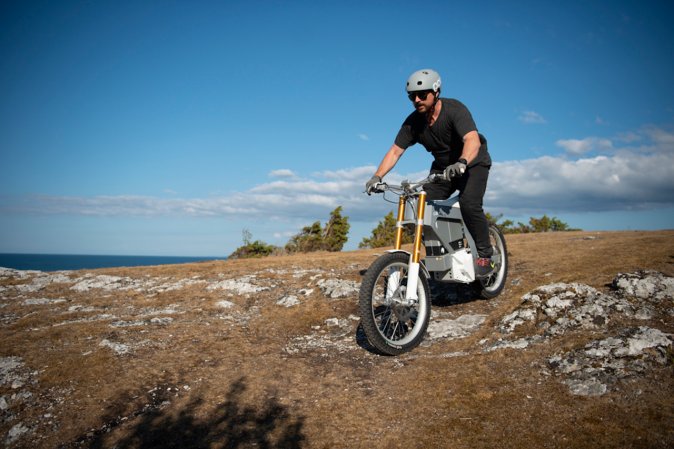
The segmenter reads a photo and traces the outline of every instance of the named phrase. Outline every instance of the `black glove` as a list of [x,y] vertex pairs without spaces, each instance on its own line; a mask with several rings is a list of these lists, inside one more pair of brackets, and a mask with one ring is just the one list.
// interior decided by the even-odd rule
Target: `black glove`
[[376,191],[375,186],[380,183],[382,182],[382,178],[376,175],[375,175],[371,177],[371,178],[366,184],[366,193],[369,195],[374,192]]
[[445,178],[449,180],[449,179],[461,177],[465,173],[467,166],[466,159],[460,159],[457,162],[449,166],[445,169],[444,174]]

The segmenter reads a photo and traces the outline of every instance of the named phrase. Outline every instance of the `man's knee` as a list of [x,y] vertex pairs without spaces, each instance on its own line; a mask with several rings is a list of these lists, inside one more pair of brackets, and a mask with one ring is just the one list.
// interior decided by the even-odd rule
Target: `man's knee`
[[483,212],[482,201],[479,199],[461,197],[459,200],[460,207],[464,215],[479,215],[485,213]]

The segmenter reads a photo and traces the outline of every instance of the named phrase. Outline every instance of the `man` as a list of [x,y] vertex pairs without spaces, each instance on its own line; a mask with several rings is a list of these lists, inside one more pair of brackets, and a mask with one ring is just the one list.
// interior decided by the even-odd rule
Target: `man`
[[454,99],[440,98],[441,79],[438,73],[430,69],[424,69],[413,73],[408,79],[406,89],[415,109],[404,122],[393,144],[384,157],[374,175],[366,184],[366,190],[368,194],[372,193],[376,184],[394,167],[407,148],[419,142],[435,157],[430,170],[431,174],[444,173],[446,177],[453,179],[451,183],[431,183],[423,185],[429,201],[447,199],[458,189],[460,193],[459,201],[465,223],[477,246],[476,275],[484,278],[493,272],[494,265],[491,259],[493,252],[490,241],[488,223],[482,207],[491,161],[486,140],[478,131],[471,115],[465,105]]

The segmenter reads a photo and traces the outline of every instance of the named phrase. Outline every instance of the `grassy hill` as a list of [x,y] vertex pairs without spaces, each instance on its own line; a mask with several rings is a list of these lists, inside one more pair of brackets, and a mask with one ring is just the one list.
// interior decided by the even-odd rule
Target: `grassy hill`
[[[434,285],[432,328],[420,348],[396,358],[372,353],[357,325],[357,290],[363,272],[382,250],[309,254],[194,264],[49,273],[0,270],[0,437],[7,447],[58,448],[236,447],[369,448],[674,447],[674,375],[671,335],[674,331],[674,284],[674,231],[653,232],[580,232],[506,235],[511,264],[506,292],[491,301],[476,300],[465,290]],[[646,269],[661,273],[656,288],[643,294],[610,287],[618,273],[635,273]],[[640,283],[648,272],[634,276]]]

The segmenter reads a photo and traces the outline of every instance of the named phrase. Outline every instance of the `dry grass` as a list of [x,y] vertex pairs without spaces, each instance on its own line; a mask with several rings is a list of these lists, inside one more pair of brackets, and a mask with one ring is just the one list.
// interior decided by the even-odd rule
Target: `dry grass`
[[[506,236],[511,262],[508,290],[495,300],[438,306],[443,313],[487,315],[485,323],[469,337],[435,342],[398,358],[377,356],[358,343],[355,321],[349,334],[338,338],[324,320],[331,318],[345,319],[357,313],[356,298],[328,299],[315,284],[315,275],[360,281],[360,274],[381,250],[313,254],[185,265],[96,270],[92,273],[144,279],[163,277],[174,280],[197,278],[210,282],[252,274],[270,290],[239,296],[220,290],[208,291],[203,283],[160,293],[91,290],[77,293],[64,284],[50,284],[34,296],[67,299],[66,303],[28,307],[4,293],[6,305],[0,313],[18,317],[0,327],[1,357],[21,356],[34,382],[26,388],[33,394],[24,407],[11,409],[15,418],[1,422],[2,435],[19,421],[34,430],[16,441],[16,447],[235,447],[376,448],[667,447],[674,446],[674,388],[672,364],[620,385],[619,391],[592,398],[572,396],[562,384],[540,372],[544,360],[561,349],[578,347],[587,336],[576,334],[523,350],[480,351],[479,341],[494,335],[496,323],[518,305],[522,295],[538,286],[555,282],[580,282],[603,290],[618,272],[652,269],[674,276],[674,231],[650,232],[555,233]],[[308,335],[347,341],[348,345],[287,350],[291,342]],[[113,322],[148,319],[143,313],[174,308],[176,313],[154,315],[173,318],[170,323],[114,327]],[[100,344],[103,340],[129,345],[130,352],[121,356]],[[300,296],[300,305],[288,308],[275,304],[284,295]],[[670,314],[657,328],[673,334],[674,318]],[[10,385],[0,385],[0,394],[8,398],[14,393]],[[230,310],[216,305],[224,299],[235,304]],[[3,287],[24,282],[10,279],[0,282]],[[294,278],[289,269],[309,271]],[[305,296],[297,293],[306,287],[314,290]],[[107,313],[117,318],[91,320]],[[461,351],[467,356],[446,357]]]

